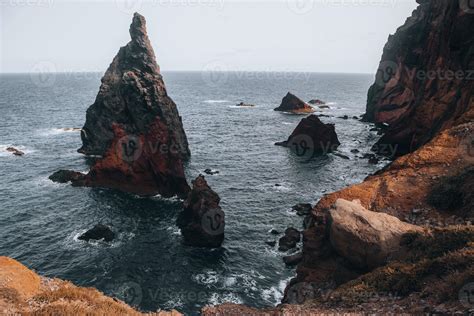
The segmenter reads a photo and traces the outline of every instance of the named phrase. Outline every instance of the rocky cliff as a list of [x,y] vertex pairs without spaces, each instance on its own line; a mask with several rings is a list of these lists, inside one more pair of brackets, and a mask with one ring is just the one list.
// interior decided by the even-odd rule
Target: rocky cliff
[[20,263],[7,257],[0,257],[0,313],[3,315],[131,315],[135,316],[144,315],[167,316],[178,316],[183,315],[176,311],[167,312],[163,311],[152,313],[142,313],[134,309],[125,303],[115,298],[111,298],[92,288],[84,288],[78,287],[69,282],[57,279],[43,277],[30,270]]
[[185,198],[190,189],[185,179],[183,161],[190,156],[187,139],[175,104],[168,95],[155,58],[154,52],[147,35],[145,18],[135,12],[130,29],[131,41],[125,46],[121,48],[103,77],[101,86],[95,102],[87,111],[86,122],[81,133],[83,145],[78,151],[87,155],[101,156],[93,164],[89,173],[83,176],[75,174],[73,178],[62,179],[62,181],[69,181],[78,186],[92,186],[113,188],[141,195],[151,195],[160,194],[166,197],[177,195]]
[[474,9],[469,7],[469,1],[417,0],[419,6],[394,35],[390,36],[384,50],[374,83],[369,90],[365,119],[372,122],[390,124],[388,129],[374,148],[382,154],[389,154],[385,149],[387,145],[397,146],[396,155],[401,155],[411,152],[426,143],[443,130],[474,119],[474,32]]

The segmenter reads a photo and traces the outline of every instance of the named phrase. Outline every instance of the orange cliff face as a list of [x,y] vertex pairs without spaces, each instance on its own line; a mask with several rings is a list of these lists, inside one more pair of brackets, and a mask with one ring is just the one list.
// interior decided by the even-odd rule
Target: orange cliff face
[[37,315],[134,315],[178,316],[183,315],[177,311],[148,313],[143,313],[134,309],[123,302],[114,298],[111,298],[92,288],[84,288],[78,287],[69,282],[56,279],[46,278],[38,275],[15,260],[7,257],[0,257],[0,314],[5,315],[28,315],[32,314]]
[[395,34],[390,36],[384,50],[374,83],[369,90],[365,119],[375,123],[386,123],[390,126],[374,148],[382,154],[391,154],[383,151],[389,145],[397,146],[396,156],[411,152],[429,141],[442,130],[474,120],[474,32],[474,11],[469,6],[468,1],[418,0],[419,6]]

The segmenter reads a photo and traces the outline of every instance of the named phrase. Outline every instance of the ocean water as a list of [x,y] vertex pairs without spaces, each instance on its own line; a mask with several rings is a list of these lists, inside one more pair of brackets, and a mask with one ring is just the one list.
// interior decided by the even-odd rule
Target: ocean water
[[[228,72],[223,73],[169,72],[163,76],[169,93],[177,104],[189,139],[192,158],[185,168],[190,181],[207,168],[218,170],[219,174],[206,177],[210,185],[222,198],[221,205],[226,214],[226,237],[222,248],[213,250],[184,246],[175,222],[182,203],[178,199],[144,198],[107,189],[89,188],[74,188],[69,185],[52,183],[47,177],[59,168],[86,171],[88,167],[84,157],[76,152],[81,144],[79,132],[66,131],[62,128],[83,127],[87,107],[93,102],[99,89],[101,73],[51,74],[0,75],[0,255],[13,257],[45,276],[67,279],[78,285],[95,287],[109,295],[117,297],[145,311],[174,308],[189,315],[197,314],[202,305],[228,302],[243,303],[254,307],[272,306],[280,302],[286,283],[295,273],[294,269],[285,267],[281,259],[286,254],[266,245],[265,241],[279,239],[268,232],[273,228],[281,232],[288,227],[302,228],[302,218],[289,211],[295,203],[315,203],[325,194],[359,182],[383,165],[371,165],[359,156],[368,151],[378,136],[369,130],[372,126],[354,119],[344,120],[338,117],[344,115],[355,116],[364,112],[368,87],[373,81],[373,75],[355,74],[277,73]],[[288,90],[307,101],[314,98],[325,100],[332,107],[317,112],[331,116],[321,118],[323,122],[334,123],[341,143],[339,152],[350,157],[350,161],[332,154],[311,159],[302,159],[285,148],[274,146],[275,142],[287,139],[302,117],[273,111]],[[77,239],[78,235],[100,222],[111,226],[118,235],[115,241],[87,243]],[[25,156],[17,158],[4,150],[10,144],[26,152]],[[241,108],[234,106],[241,101],[254,104],[256,108]],[[352,149],[359,149],[361,154],[350,153]]]

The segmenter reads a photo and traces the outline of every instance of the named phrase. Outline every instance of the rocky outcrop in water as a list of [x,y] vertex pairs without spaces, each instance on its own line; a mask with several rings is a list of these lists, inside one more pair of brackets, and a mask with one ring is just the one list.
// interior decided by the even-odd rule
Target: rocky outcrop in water
[[283,98],[280,106],[274,109],[276,111],[288,112],[293,113],[299,114],[302,113],[311,113],[315,111],[312,107],[300,99],[296,96],[288,92],[286,96]]
[[[174,310],[169,312],[163,311],[152,312],[144,314],[134,309],[119,299],[108,297],[95,289],[78,287],[69,282],[55,278],[53,279],[40,276],[15,260],[7,257],[0,257],[0,310],[3,315],[124,315],[137,316],[141,315],[160,316],[180,316],[182,314]],[[126,288],[127,284],[124,284],[123,291],[131,289]],[[135,295],[141,295],[141,293],[135,293]]]
[[307,102],[310,104],[315,105],[324,105],[325,103],[324,101],[317,99],[313,99]]
[[202,247],[215,248],[220,247],[224,239],[225,219],[225,215],[220,206],[220,198],[217,193],[212,190],[207,183],[203,175],[199,175],[192,183],[193,187],[184,203],[184,210],[179,216],[177,222],[183,236],[185,244],[193,246]]
[[78,237],[79,240],[89,241],[90,240],[103,240],[107,242],[113,241],[115,237],[115,233],[107,226],[101,224],[97,224],[99,225],[96,225],[91,229],[85,232],[85,233]]
[[77,185],[112,188],[145,196],[160,194],[165,197],[178,196],[185,197],[190,189],[185,179],[183,161],[190,156],[187,139],[175,104],[168,95],[146,31],[146,23],[144,17],[135,12],[130,29],[131,41],[125,46],[121,48],[103,77],[101,87],[94,104],[87,111],[86,122],[81,133],[83,145],[78,151],[87,155],[101,156],[92,166],[90,172],[79,181],[72,181]]
[[18,156],[23,156],[24,154],[24,152],[17,149],[18,148],[11,147],[6,148],[7,151],[12,153],[13,155]]
[[420,5],[407,20],[388,41],[385,47],[375,81],[368,93],[367,109],[364,119],[376,123],[389,123],[389,128],[373,149],[385,155],[392,155],[387,146],[396,147],[395,154],[402,155],[411,152],[429,141],[442,130],[474,120],[474,32],[474,15],[468,0],[452,1],[439,0],[425,1],[419,0]]
[[295,151],[297,155],[307,157],[309,157],[315,154],[323,154],[331,152],[337,149],[340,144],[333,124],[325,124],[315,115],[310,115],[309,117],[303,118],[296,128],[290,136],[287,141],[275,143],[276,145],[290,148]]

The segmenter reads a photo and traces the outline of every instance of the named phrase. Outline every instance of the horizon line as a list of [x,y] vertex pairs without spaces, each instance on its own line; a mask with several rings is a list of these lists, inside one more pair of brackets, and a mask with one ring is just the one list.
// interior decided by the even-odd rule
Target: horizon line
[[[313,71],[279,70],[270,71],[268,70],[164,70],[159,73],[174,72],[198,72],[196,73],[203,72],[232,72],[236,73],[240,72],[244,73],[247,72],[252,73],[250,72],[259,73],[303,73],[326,74],[356,74],[371,75],[375,75],[375,72],[340,72],[336,71],[332,72],[324,71]],[[91,70],[85,71],[59,71],[37,72],[25,72],[21,71],[17,72],[0,72],[0,75],[15,74],[27,74],[50,73],[60,74],[83,73],[104,73],[107,71]]]

